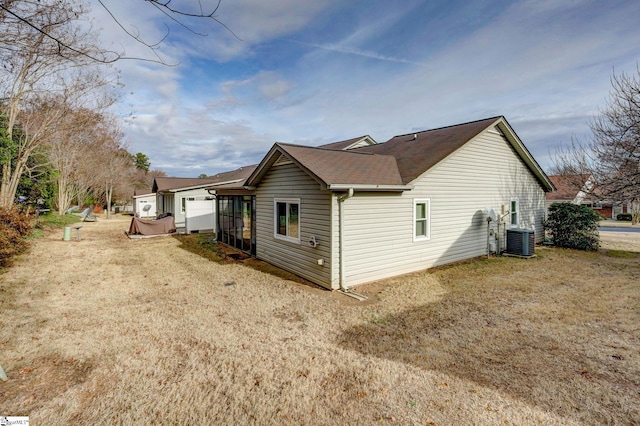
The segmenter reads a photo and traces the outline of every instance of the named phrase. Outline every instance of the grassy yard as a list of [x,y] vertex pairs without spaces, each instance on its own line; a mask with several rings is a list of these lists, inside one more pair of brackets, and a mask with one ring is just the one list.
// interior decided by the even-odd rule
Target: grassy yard
[[0,383],[0,415],[29,415],[34,424],[440,424],[640,424],[640,250],[616,245],[595,254],[540,247],[534,259],[495,258],[479,260],[363,286],[357,290],[370,296],[364,303],[299,282],[237,262],[216,262],[180,248],[195,243],[170,237],[131,241],[124,236],[129,218],[115,218],[82,225],[82,241],[62,242],[62,230],[47,235],[0,277],[0,363],[10,380]]

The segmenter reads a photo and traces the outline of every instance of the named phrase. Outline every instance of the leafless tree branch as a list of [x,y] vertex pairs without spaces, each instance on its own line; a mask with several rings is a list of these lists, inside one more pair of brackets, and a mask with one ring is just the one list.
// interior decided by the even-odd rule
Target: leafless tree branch
[[[169,66],[175,66],[179,63],[168,63],[161,55],[159,51],[160,46],[170,35],[169,26],[165,24],[165,33],[157,42],[148,42],[137,30],[133,31],[125,27],[120,20],[103,0],[98,0],[98,2],[125,34],[137,43],[147,47],[155,58],[148,58],[127,56],[123,53],[109,50],[100,50],[92,53],[66,42],[54,34],[45,26],[39,26],[33,16],[28,15],[23,9],[13,10],[11,6],[20,2],[7,0],[0,3],[0,10],[36,31],[56,43],[58,48],[57,53],[62,56],[69,52],[83,56],[97,63],[108,64],[123,60],[132,60],[148,62]],[[219,20],[216,14],[221,6],[222,0],[218,0],[214,8],[210,12],[204,11],[202,3],[198,0],[199,12],[192,12],[171,6],[172,0],[143,0],[154,7],[170,20],[184,29],[198,36],[207,36],[207,34],[195,30],[190,23],[182,19],[191,20],[210,20],[223,27],[236,39],[241,40],[226,24]],[[1,49],[17,49],[10,44],[6,46],[0,46]]]
[[[613,73],[609,97],[604,108],[588,122],[592,136],[586,141],[579,141],[574,138],[570,146],[558,149],[554,160],[556,172],[565,176],[581,175],[590,177],[591,187],[575,188],[587,192],[593,199],[628,202],[633,206],[634,223],[640,220],[640,66],[638,66],[635,75]],[[584,179],[573,179],[575,185],[584,185]]]

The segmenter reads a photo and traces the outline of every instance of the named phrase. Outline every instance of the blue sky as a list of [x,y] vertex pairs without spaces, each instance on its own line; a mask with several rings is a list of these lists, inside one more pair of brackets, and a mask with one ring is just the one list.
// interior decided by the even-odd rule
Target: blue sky
[[[199,36],[182,30],[142,0],[113,0],[107,3],[123,25],[151,42],[159,41],[168,25],[171,32],[158,49],[167,63],[179,63],[175,68],[134,60],[118,62],[125,88],[117,112],[135,116],[124,127],[130,151],[148,154],[153,168],[160,168],[171,176],[194,177],[204,173],[209,175],[258,162],[276,141],[314,146],[368,134],[381,143],[395,135],[503,115],[546,171],[552,166],[551,157],[559,145],[588,135],[587,121],[605,105],[613,72],[635,73],[640,56],[639,1],[558,0],[512,1],[441,1],[223,0],[217,15],[241,40],[213,22],[189,22],[191,28],[208,36]],[[154,54],[122,33],[96,2],[93,13],[106,46],[133,56],[151,58]],[[188,8],[198,3],[190,0],[175,1],[171,4]],[[216,3],[202,0],[205,9]]]

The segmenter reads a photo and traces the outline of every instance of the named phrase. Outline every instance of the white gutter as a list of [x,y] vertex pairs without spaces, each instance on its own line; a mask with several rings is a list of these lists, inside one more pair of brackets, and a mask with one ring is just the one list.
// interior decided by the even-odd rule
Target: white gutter
[[327,189],[336,191],[339,190],[343,190],[354,191],[354,189],[361,191],[402,191],[414,189],[412,185],[359,185],[355,186],[352,184],[327,184]]
[[350,290],[344,285],[344,277],[345,273],[344,268],[344,250],[343,246],[344,234],[344,209],[343,204],[347,199],[352,197],[354,193],[354,188],[349,188],[346,194],[342,195],[337,198],[339,211],[339,282],[340,290],[341,290],[346,292]]

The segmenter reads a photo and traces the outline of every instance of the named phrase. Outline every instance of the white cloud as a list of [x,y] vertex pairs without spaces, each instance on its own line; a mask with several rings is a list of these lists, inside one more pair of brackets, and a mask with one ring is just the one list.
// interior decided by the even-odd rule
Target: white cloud
[[423,65],[422,63],[401,58],[383,55],[377,52],[364,50],[342,44],[326,44],[310,43],[293,40],[291,40],[292,42],[307,46],[329,51],[354,55],[377,60],[408,64]]
[[[466,29],[455,10],[434,13],[451,5],[428,4],[431,19],[455,19],[442,24],[447,30],[440,40],[420,38],[423,33],[406,30],[405,20],[424,11],[422,2],[404,2],[400,7],[374,1],[368,9],[352,10],[343,23],[338,16],[351,5],[337,2],[259,1],[223,1],[218,17],[244,39],[240,43],[218,25],[198,23],[198,28],[209,31],[209,37],[188,36],[183,32],[174,32],[162,49],[168,57],[183,64],[174,68],[133,61],[119,63],[128,95],[123,109],[132,109],[137,117],[126,131],[134,149],[148,154],[154,167],[160,167],[172,175],[194,176],[194,170],[210,174],[257,162],[276,140],[313,145],[368,134],[381,141],[398,134],[504,114],[544,168],[549,161],[549,147],[588,131],[585,123],[607,96],[612,68],[634,72],[637,59],[635,48],[640,42],[634,17],[640,15],[640,6],[635,2],[620,2],[615,9],[594,1],[553,2],[520,1],[498,11],[487,21]],[[151,35],[162,34],[157,17],[140,22],[140,31]],[[314,26],[321,15],[337,27],[324,34]],[[145,14],[145,2],[139,2],[129,14],[134,22]],[[108,35],[122,44],[128,41],[114,30]],[[315,28],[312,34],[305,30],[308,25]],[[145,50],[134,45],[135,52]]]
[[206,21],[194,22],[194,26],[199,32],[208,33],[207,37],[197,39],[185,33],[184,44],[189,46],[189,54],[196,56],[205,56],[214,58],[219,61],[224,62],[250,55],[254,46],[292,33],[301,29],[306,25],[319,13],[329,5],[338,0],[278,0],[272,1],[250,0],[238,0],[234,1],[223,1],[219,10],[217,17],[225,26]]

